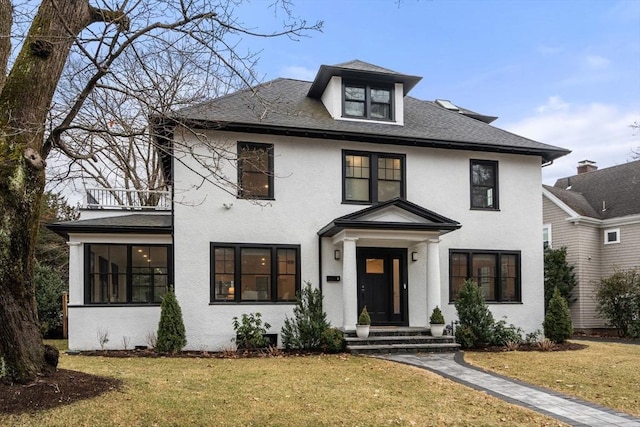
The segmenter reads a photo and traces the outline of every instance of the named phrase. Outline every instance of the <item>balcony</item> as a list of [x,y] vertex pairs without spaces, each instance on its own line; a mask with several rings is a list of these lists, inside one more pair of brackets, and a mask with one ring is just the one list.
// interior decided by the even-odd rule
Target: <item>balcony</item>
[[167,211],[171,209],[171,195],[170,191],[139,190],[123,189],[87,188],[83,208],[91,210],[98,209],[125,210],[134,210]]

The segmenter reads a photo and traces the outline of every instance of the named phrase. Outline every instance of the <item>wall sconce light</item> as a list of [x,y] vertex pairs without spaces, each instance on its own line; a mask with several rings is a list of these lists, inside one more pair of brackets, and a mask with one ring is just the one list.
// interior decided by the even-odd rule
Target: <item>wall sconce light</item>
[[418,252],[412,252],[411,254],[411,258],[414,262],[418,260]]
[[339,249],[335,249],[337,250],[334,250],[334,259],[336,260],[340,260],[341,258],[341,251]]

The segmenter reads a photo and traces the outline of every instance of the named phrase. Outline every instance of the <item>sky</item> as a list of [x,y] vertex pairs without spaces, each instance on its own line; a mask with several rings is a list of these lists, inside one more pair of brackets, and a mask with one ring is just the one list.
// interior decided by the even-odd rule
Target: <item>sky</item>
[[[257,70],[264,81],[285,77],[312,81],[320,65],[333,65],[357,59],[402,73],[424,77],[408,95],[424,100],[447,99],[459,106],[487,115],[500,117],[492,125],[537,141],[569,149],[572,153],[543,168],[543,183],[552,185],[557,178],[575,175],[578,161],[591,159],[602,169],[632,160],[632,150],[640,150],[640,130],[630,127],[635,123],[640,124],[640,1],[585,0],[293,0],[293,12],[308,22],[324,21],[323,32],[312,32],[298,40],[255,38],[242,40],[242,47],[261,52]],[[265,14],[264,0],[255,0],[238,8],[238,19],[248,26],[263,30],[277,29],[283,15]]]

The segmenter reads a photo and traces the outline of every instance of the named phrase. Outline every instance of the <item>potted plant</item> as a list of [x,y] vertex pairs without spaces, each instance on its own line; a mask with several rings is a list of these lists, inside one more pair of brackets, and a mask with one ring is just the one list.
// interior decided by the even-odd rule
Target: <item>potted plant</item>
[[432,336],[437,337],[442,336],[445,326],[445,319],[440,309],[437,305],[433,311],[430,318],[430,331]]
[[370,326],[371,320],[365,305],[359,316],[358,321],[356,325],[356,331],[357,337],[363,339],[368,337],[369,333]]

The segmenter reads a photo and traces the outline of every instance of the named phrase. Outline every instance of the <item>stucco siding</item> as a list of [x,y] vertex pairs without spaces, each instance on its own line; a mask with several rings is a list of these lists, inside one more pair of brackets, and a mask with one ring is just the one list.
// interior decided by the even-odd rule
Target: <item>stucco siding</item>
[[[523,304],[490,304],[496,319],[507,316],[509,321],[530,331],[540,328],[543,310],[542,264],[543,258],[540,230],[542,207],[538,194],[540,182],[540,158],[534,157],[370,144],[340,141],[212,132],[207,134],[208,140],[226,144],[229,150],[234,150],[237,141],[274,144],[274,200],[258,202],[244,200],[206,183],[176,161],[174,185],[177,203],[175,207],[175,235],[176,293],[182,306],[187,328],[200,341],[190,341],[189,348],[204,346],[219,348],[230,345],[231,317],[258,310],[272,326],[272,332],[279,332],[285,316],[291,314],[292,304],[209,304],[210,262],[210,242],[295,244],[301,247],[301,278],[317,287],[321,268],[325,308],[331,323],[339,327],[343,321],[343,287],[357,284],[341,282],[325,282],[326,275],[339,275],[342,270],[342,261],[333,260],[333,247],[324,246],[320,265],[318,231],[337,217],[360,210],[366,206],[342,203],[342,149],[401,154],[406,156],[406,194],[408,200],[461,223],[461,229],[442,236],[438,246],[442,287],[440,305],[448,322],[455,319],[455,308],[449,302],[449,249],[520,250],[521,255]],[[476,211],[470,209],[469,159],[486,159],[499,161],[500,211]],[[423,327],[427,322],[426,302],[424,262],[409,266],[410,324]],[[235,182],[237,174],[235,168],[225,162],[220,173]],[[395,245],[412,251],[415,244],[399,239]],[[206,151],[200,146],[198,154],[206,156]],[[360,241],[358,245],[376,243]]]

